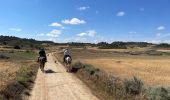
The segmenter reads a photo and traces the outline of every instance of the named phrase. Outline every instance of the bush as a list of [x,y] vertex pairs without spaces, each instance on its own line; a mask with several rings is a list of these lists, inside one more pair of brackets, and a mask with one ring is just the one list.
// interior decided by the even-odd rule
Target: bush
[[98,68],[94,68],[92,65],[86,64],[82,64],[81,62],[77,62],[72,65],[72,69],[76,70],[74,69],[78,70],[76,72],[80,69],[83,68],[84,68],[84,69],[88,74],[93,75],[96,71],[100,71],[99,70]]
[[70,67],[72,67],[71,71],[74,72],[76,72],[80,69],[85,67],[84,64],[80,63],[81,62],[77,62],[75,63]]
[[73,63],[73,68],[77,68],[79,69],[76,74],[79,78],[85,82],[98,96],[102,100],[170,100],[170,89],[167,89],[162,87],[156,88],[152,87],[150,88],[146,87],[145,89],[144,84],[139,78],[133,77],[132,79],[128,79],[122,80],[117,77],[116,77],[113,75],[106,73],[105,72],[98,69],[91,65],[80,63],[82,62],[78,62],[74,64]]
[[2,97],[2,100],[23,100],[23,98],[22,97],[30,94],[27,92],[30,91],[32,87],[33,83],[34,79],[35,81],[35,76],[38,71],[38,66],[37,64],[33,64],[29,66],[25,66],[21,67],[17,73],[16,79],[10,82],[11,83],[6,86],[1,90],[0,91],[0,100],[1,100]]
[[100,70],[98,69],[97,69],[91,65],[86,64],[84,68],[85,68],[85,70],[89,75],[93,75]]
[[141,93],[142,93],[143,89],[144,91],[143,82],[135,77],[132,78],[134,79],[127,80],[127,79],[123,81],[124,86],[126,93],[130,94],[137,95]]
[[21,49],[20,46],[16,45],[15,47],[14,45],[14,49]]
[[8,59],[10,58],[2,54],[0,54],[0,59]]
[[166,88],[162,87],[158,87],[156,88],[151,88],[149,89],[148,98],[150,100],[170,100],[170,94],[167,93],[170,93],[170,90],[169,92]]
[[[85,64],[83,64],[79,62],[73,65],[82,66],[80,69],[77,74],[79,78],[83,80],[85,82],[95,91],[97,91],[97,93],[101,99],[108,100],[114,100],[112,99],[120,100],[135,99],[137,94],[139,98],[140,99],[144,99],[144,97],[138,95],[140,92],[141,93],[143,87],[142,82],[135,78],[134,77],[134,81],[130,82],[128,80],[125,82],[130,83],[126,86],[124,86],[123,82],[118,78],[110,74],[106,73],[91,65]],[[129,95],[124,92],[124,87],[128,88],[128,86],[135,86],[135,89],[131,88],[129,90],[133,92],[135,92],[135,94]],[[137,87],[137,91],[136,89]]]
[[164,43],[162,43],[157,45],[154,47],[161,48],[170,48],[170,44]]

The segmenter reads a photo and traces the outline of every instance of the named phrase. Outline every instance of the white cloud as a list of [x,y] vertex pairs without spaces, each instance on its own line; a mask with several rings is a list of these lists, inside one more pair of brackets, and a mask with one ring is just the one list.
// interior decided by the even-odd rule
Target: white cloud
[[89,9],[91,7],[87,6],[83,6],[81,7],[80,7],[77,9],[81,11]]
[[59,23],[55,22],[53,23],[52,23],[48,26],[60,27],[61,27],[63,26]]
[[95,30],[89,30],[89,31],[77,34],[77,36],[83,37],[84,36],[94,37],[97,33]]
[[81,33],[77,34],[77,36],[86,36],[88,34],[86,33]]
[[138,9],[141,11],[142,11],[146,10],[143,8]]
[[88,36],[93,37],[98,33],[94,30],[90,30],[86,33],[88,33]]
[[37,36],[45,36],[45,34],[43,33],[39,33],[41,34],[37,34]]
[[107,39],[102,36],[98,35],[96,35],[96,36],[92,38],[88,37],[79,37],[81,36],[73,37],[65,38],[63,42],[78,42],[91,43],[97,43],[102,41],[109,42],[110,43],[114,41],[112,40],[107,38]]
[[165,30],[165,27],[164,26],[160,26],[156,29],[160,31],[162,30]]
[[9,28],[9,30],[14,31],[16,31],[19,32],[23,30],[19,28]]
[[157,33],[156,36],[161,36],[161,33]]
[[126,15],[126,13],[122,11],[121,11],[117,13],[116,16],[120,16],[121,17]]
[[152,40],[147,42],[155,43],[158,44],[156,43],[161,43],[161,40]]
[[64,42],[89,42],[87,38],[83,37],[72,37],[64,39]]
[[170,43],[170,40],[153,40],[149,41],[149,42],[157,44],[162,43]]
[[87,23],[83,20],[81,20],[77,18],[71,18],[73,19],[68,20],[70,19],[63,20],[62,23],[66,24],[77,25],[79,24],[83,24]]
[[60,30],[53,29],[52,31],[46,34],[47,36],[52,37],[59,37],[60,34],[62,34],[62,31]]
[[59,23],[55,22],[53,23],[52,23],[48,26],[58,27],[62,27],[60,28],[64,29],[63,25]]
[[170,37],[170,33],[166,33],[162,34],[160,32],[160,36],[158,33],[159,37],[156,38],[160,39],[169,38]]

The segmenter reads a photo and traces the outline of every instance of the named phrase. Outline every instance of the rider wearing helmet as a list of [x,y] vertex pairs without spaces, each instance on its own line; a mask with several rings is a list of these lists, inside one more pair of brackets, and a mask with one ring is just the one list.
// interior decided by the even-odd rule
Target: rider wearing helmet
[[69,49],[64,49],[64,55],[63,62],[65,62],[65,58],[68,57],[70,57],[71,58]]

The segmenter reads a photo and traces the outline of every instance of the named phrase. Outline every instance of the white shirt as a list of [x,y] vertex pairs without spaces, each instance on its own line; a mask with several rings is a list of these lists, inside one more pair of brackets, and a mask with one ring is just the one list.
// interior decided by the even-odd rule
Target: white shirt
[[70,54],[69,50],[64,50],[64,55],[70,55]]

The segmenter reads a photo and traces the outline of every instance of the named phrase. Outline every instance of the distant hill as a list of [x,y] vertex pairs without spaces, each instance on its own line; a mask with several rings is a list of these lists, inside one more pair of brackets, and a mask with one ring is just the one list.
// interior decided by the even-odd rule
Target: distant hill
[[39,45],[46,44],[54,44],[54,42],[50,41],[38,41],[34,39],[20,38],[12,36],[0,36],[0,43],[1,45],[14,46],[20,46],[22,48],[29,48],[29,47],[34,48],[38,48],[41,46]]
[[83,43],[77,42],[61,43],[55,43],[51,41],[39,41],[34,39],[20,38],[12,36],[0,36],[0,45],[4,45],[11,46],[18,48],[20,47],[21,48],[40,48],[41,46],[48,45],[62,45],[74,47],[79,47],[83,48],[89,46],[93,47],[97,47],[101,49],[122,49],[138,47],[148,47],[161,48],[170,49],[170,44],[164,43],[159,44],[155,44],[144,42],[127,42],[117,41],[110,43],[104,42],[100,42],[96,44],[92,43]]

